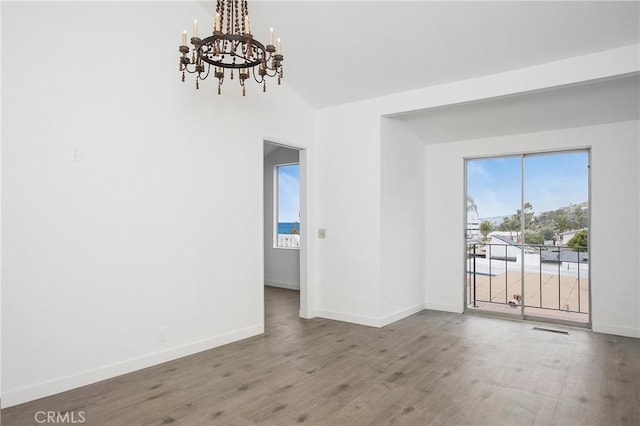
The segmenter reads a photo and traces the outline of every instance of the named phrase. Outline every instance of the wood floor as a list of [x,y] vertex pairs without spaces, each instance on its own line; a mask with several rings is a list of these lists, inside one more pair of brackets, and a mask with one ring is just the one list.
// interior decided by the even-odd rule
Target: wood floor
[[298,292],[266,287],[266,334],[96,384],[22,405],[2,410],[2,426],[35,424],[34,415],[38,410],[75,413],[83,412],[86,425],[206,425],[210,424],[237,425],[253,424],[402,425],[640,425],[640,340],[569,329],[569,335],[533,330],[534,324],[466,315],[424,311],[386,327],[378,329],[321,319],[302,320],[297,317]]

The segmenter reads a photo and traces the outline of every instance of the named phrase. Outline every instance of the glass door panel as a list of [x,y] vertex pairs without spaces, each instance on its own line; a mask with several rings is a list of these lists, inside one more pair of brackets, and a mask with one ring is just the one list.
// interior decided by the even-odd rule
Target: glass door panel
[[521,225],[516,213],[522,204],[521,197],[521,156],[466,160],[467,228],[467,271],[466,302],[467,310],[487,311],[504,315],[522,316],[521,305],[514,302],[516,296],[521,294],[521,249],[519,241],[521,236]]
[[525,236],[524,293],[525,315],[563,321],[589,323],[589,271],[587,238],[589,221],[589,154],[586,150],[524,156],[524,232]]

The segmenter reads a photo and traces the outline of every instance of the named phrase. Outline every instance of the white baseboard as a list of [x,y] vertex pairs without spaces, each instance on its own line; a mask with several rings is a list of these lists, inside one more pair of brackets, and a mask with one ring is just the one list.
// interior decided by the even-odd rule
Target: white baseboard
[[317,310],[315,314],[319,317],[327,319],[334,320],[379,328],[383,326],[380,318],[376,318],[372,317],[337,312],[324,310]]
[[300,290],[300,286],[299,283],[295,283],[285,282],[275,281],[265,280],[263,285],[267,286],[281,288],[293,290]]
[[456,313],[463,313],[463,307],[458,305],[454,305],[434,302],[425,302],[424,308],[426,309],[440,311]]
[[415,305],[408,308],[403,309],[395,313],[381,318],[381,326],[385,326],[414,314],[421,311],[425,308],[425,303],[420,303]]
[[358,324],[368,326],[379,328],[383,327],[404,318],[419,312],[424,309],[424,304],[422,303],[401,310],[393,314],[378,318],[337,312],[333,311],[319,310],[315,312],[316,316],[323,318]]
[[640,329],[636,328],[607,324],[593,322],[592,326],[592,330],[595,332],[615,335],[636,338],[640,338]]
[[305,319],[311,319],[317,317],[317,315],[316,311],[310,311],[304,312],[301,308],[299,311],[299,317]]
[[2,409],[87,385],[149,367],[197,353],[263,333],[264,329],[264,324],[258,324],[253,326],[215,337],[203,339],[199,341],[130,359],[124,361],[52,380],[35,384],[2,393]]

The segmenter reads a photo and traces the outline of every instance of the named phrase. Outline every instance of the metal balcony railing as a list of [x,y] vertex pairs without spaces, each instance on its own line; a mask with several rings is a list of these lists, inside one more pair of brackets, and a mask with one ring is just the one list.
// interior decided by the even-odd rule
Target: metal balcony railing
[[277,234],[277,247],[298,248],[300,247],[300,235],[296,234]]
[[516,307],[533,308],[582,314],[589,314],[589,272],[588,253],[586,248],[575,248],[525,244],[523,251],[521,245],[499,244],[483,244],[474,243],[468,244],[467,267],[468,284],[467,295],[468,306],[479,307],[477,303],[505,305]]

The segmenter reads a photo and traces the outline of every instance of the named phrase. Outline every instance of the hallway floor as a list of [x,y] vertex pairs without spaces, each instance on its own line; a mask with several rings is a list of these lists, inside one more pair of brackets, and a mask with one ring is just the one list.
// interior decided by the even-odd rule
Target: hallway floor
[[298,318],[298,292],[266,287],[266,334],[85,387],[11,408],[2,410],[2,426],[37,424],[34,418],[37,411],[83,412],[86,425],[205,425],[209,424],[236,425],[255,424],[402,425],[640,425],[640,340],[594,333],[584,330],[546,326],[569,331],[569,335],[533,330],[535,324],[426,310],[380,329],[321,319],[303,320]]

